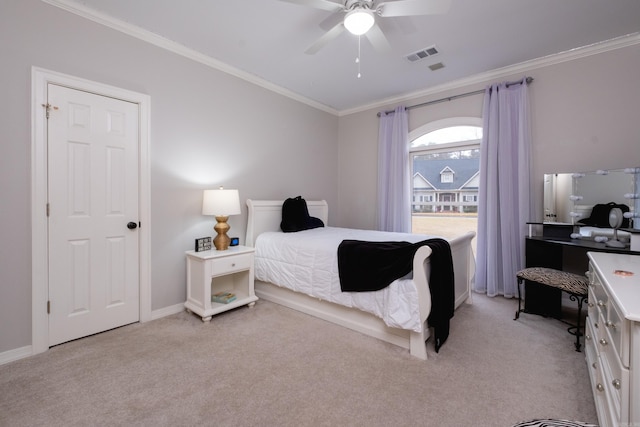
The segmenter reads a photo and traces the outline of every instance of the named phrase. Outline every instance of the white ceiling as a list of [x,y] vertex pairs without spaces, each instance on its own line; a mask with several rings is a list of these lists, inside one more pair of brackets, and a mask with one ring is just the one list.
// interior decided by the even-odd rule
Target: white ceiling
[[[640,0],[451,0],[449,11],[443,15],[377,18],[392,48],[390,53],[376,51],[364,36],[361,41],[361,78],[357,79],[358,38],[345,31],[313,56],[303,52],[325,32],[319,25],[331,12],[276,0],[44,0],[132,33],[145,34],[138,27],[205,55],[227,70],[277,87],[337,112],[351,110],[420,92],[471,76],[628,35],[635,37],[640,30]],[[437,55],[412,63],[405,58],[408,54],[433,45],[441,52]],[[445,68],[432,72],[428,66],[440,62]]]

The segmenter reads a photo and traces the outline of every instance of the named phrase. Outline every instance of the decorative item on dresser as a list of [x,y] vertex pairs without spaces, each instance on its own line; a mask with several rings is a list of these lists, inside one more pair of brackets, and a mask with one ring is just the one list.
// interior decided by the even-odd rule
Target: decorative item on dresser
[[609,253],[599,253],[589,252],[589,293],[588,313],[585,337],[585,347],[586,359],[599,421],[601,427],[640,426],[640,256]]
[[[271,201],[247,200],[249,211],[246,244],[256,246],[256,293],[259,297],[306,313],[408,349],[413,356],[423,359],[427,358],[425,340],[431,335],[427,320],[431,313],[439,311],[432,299],[429,283],[432,249],[426,245],[418,248],[413,258],[412,278],[397,280],[387,287],[376,292],[341,292],[340,283],[336,283],[338,265],[337,249],[343,238],[364,241],[402,241],[415,243],[424,240],[425,236],[402,233],[386,233],[367,230],[342,229],[337,227],[318,227],[296,232],[285,233],[280,227],[283,211],[283,201]],[[449,240],[455,276],[453,308],[470,301],[471,295],[471,281],[476,267],[471,248],[471,242],[476,233],[471,232],[457,238]],[[326,225],[328,218],[328,207],[326,201],[308,201],[308,213]],[[295,265],[297,271],[304,271],[304,278],[296,275],[293,281],[290,273],[279,268],[298,261]],[[301,253],[300,245],[305,245]]]

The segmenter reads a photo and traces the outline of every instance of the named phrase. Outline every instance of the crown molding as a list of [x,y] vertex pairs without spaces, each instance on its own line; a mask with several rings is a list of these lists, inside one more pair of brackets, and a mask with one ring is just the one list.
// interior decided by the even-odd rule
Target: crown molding
[[440,94],[445,91],[453,90],[478,84],[486,84],[497,79],[504,78],[516,74],[529,72],[533,70],[594,55],[634,45],[640,44],[640,32],[624,36],[559,53],[489,71],[429,88],[425,90],[410,93],[397,97],[390,98],[351,109],[338,111],[339,117],[374,109],[389,109],[390,105],[406,103],[421,97]]
[[162,48],[261,87],[335,116],[345,116],[373,109],[387,108],[391,105],[405,103],[423,97],[478,84],[482,84],[512,75],[589,56],[638,44],[640,43],[640,32],[632,34],[532,60],[493,70],[407,94],[378,101],[350,109],[338,110],[308,98],[218,60],[151,32],[122,21],[80,4],[67,0],[40,0],[46,3]]
[[334,115],[339,115],[339,111],[258,77],[257,76],[234,67],[156,34],[120,20],[80,4],[67,0],[40,0],[43,2],[94,22],[139,39],[187,58],[241,79],[309,106]]

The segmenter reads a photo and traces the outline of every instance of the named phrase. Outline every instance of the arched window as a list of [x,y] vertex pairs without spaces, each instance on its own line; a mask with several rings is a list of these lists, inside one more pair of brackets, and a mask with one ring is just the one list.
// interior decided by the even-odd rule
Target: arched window
[[446,237],[454,237],[468,231],[477,231],[477,206],[478,200],[480,143],[482,138],[482,122],[481,118],[465,117],[458,117],[431,122],[409,133],[412,182],[412,232],[417,233],[435,235]]

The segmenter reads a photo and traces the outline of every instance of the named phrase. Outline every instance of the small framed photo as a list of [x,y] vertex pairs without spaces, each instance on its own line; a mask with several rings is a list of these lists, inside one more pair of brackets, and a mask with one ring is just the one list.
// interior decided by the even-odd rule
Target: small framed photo
[[195,239],[195,252],[199,252],[211,250],[212,246],[212,238],[210,237],[203,237],[205,238],[201,238]]

